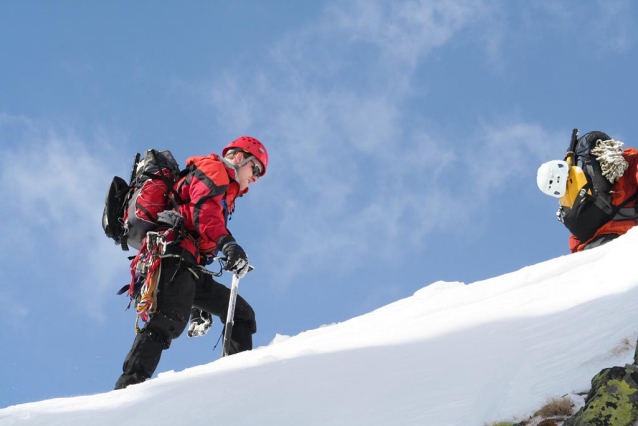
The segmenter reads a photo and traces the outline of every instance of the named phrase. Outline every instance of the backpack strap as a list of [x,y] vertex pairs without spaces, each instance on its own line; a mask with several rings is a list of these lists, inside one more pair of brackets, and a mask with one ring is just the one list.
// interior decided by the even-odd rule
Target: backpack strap
[[[617,221],[627,220],[638,219],[638,209],[637,211],[638,203],[638,191],[629,197],[619,205],[614,207],[613,212],[613,216],[612,220]],[[632,201],[636,201],[636,204],[632,207],[625,207]]]
[[177,209],[181,205],[187,204],[191,199],[182,199],[178,191],[174,186],[183,179],[187,179],[195,168],[195,165],[191,165],[186,168],[180,171],[170,184],[167,183],[169,190],[170,194],[169,199],[174,208]]
[[597,195],[599,191],[599,188],[597,188],[592,178],[594,176],[595,172],[592,163],[591,158],[588,154],[587,156],[584,156],[584,160],[585,164],[584,165],[587,170],[585,174],[587,181],[590,186],[591,187],[587,189],[591,189],[593,195]]

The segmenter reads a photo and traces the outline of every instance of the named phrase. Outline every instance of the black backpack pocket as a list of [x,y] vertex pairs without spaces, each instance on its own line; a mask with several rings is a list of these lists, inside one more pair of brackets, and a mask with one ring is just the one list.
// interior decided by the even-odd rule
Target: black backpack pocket
[[122,220],[126,206],[126,200],[130,187],[122,178],[115,176],[108,189],[106,197],[102,221],[102,225],[106,236],[113,239],[116,243],[120,244],[123,231],[123,224]]
[[579,195],[571,208],[563,207],[563,220],[564,224],[575,237],[584,242],[592,238],[599,229],[613,218],[613,214],[610,207],[604,205],[600,206],[596,199],[588,195],[582,196]]

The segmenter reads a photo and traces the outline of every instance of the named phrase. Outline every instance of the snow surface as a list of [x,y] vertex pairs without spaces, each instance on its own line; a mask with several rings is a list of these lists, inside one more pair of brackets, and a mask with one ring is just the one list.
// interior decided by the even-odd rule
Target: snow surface
[[638,318],[638,277],[636,257],[638,229],[600,248],[547,261],[503,276],[470,284],[435,282],[409,297],[362,316],[290,337],[277,335],[271,345],[183,371],[160,373],[156,379],[122,390],[97,395],[48,400],[0,409],[0,425],[92,426],[146,423],[156,425],[370,425],[481,426],[492,421],[528,417],[549,398],[587,390],[592,377],[603,368],[632,362],[633,348],[620,344],[624,337],[635,343]]

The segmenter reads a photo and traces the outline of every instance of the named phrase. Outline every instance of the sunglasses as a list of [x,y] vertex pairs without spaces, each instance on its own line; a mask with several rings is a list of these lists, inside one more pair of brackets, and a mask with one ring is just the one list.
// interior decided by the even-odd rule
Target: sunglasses
[[253,176],[258,178],[259,177],[261,176],[261,170],[254,160],[250,160],[252,161],[252,172]]

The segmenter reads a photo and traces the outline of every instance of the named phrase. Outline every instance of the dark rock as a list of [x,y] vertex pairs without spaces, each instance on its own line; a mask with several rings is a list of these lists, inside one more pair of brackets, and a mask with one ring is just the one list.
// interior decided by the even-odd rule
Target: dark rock
[[592,387],[586,398],[584,407],[579,410],[576,414],[564,422],[562,426],[633,426],[638,424],[638,372],[634,366],[606,368],[592,379]]

